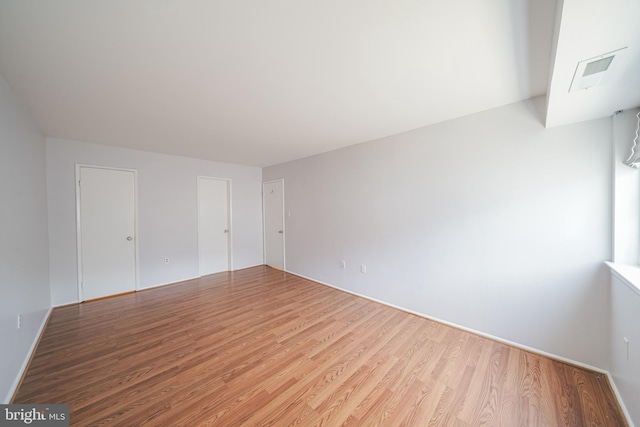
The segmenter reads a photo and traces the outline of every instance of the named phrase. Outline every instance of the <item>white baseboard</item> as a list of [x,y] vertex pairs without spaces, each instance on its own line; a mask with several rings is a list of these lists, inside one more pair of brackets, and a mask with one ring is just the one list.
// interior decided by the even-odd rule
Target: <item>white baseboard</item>
[[604,374],[608,374],[608,371],[580,362],[563,357],[499,337],[438,318],[400,306],[395,305],[372,297],[355,292],[296,273],[291,271],[286,272],[321,284],[375,302],[412,314],[449,326],[495,341],[517,348],[535,353],[562,362]]
[[[630,415],[625,406],[621,396],[611,375],[608,371],[580,362],[560,356],[486,333],[469,328],[444,320],[437,318],[380,300],[327,283],[306,276],[289,270],[284,270],[288,273],[368,300],[446,325],[498,342],[517,348],[544,356],[559,361],[606,375],[612,388],[617,400],[630,427],[635,427]],[[21,367],[3,403],[8,404],[11,400],[25,372],[51,314],[53,307],[50,307],[42,322],[37,334]],[[151,289],[156,287],[163,286],[199,278],[199,276],[185,279],[176,282],[170,282],[137,289],[140,290]],[[259,266],[265,264],[257,264],[259,265],[248,267],[244,267],[237,270]]]
[[151,289],[159,287],[164,286],[170,285],[186,281],[197,279],[201,277],[202,276],[195,276],[191,277],[185,278],[182,279],[164,283],[155,284],[143,287],[138,287],[135,292],[139,291]]
[[[144,287],[140,287],[135,291],[139,291],[151,289],[164,286],[171,285],[192,280],[200,278],[204,276],[192,276],[194,277],[185,278],[169,282],[156,284]],[[251,268],[263,265],[264,264],[257,264],[257,265],[245,267],[241,267],[237,269],[228,271],[229,272],[233,272],[249,268]],[[216,272],[212,274],[217,274]],[[219,272],[222,273],[224,272]]]
[[49,307],[47,312],[43,319],[36,335],[30,347],[26,357],[21,366],[9,390],[7,395],[4,400],[4,404],[9,404],[13,398],[16,391],[27,369],[38,344],[46,326],[53,309],[53,307]]
[[265,266],[264,262],[259,264],[252,265],[248,266],[245,266],[233,269],[234,270],[230,270],[233,272],[242,270],[252,268],[261,266]]
[[[169,282],[156,284],[144,287],[140,287],[135,291],[140,291],[174,284],[200,278],[204,276],[194,276],[186,278]],[[242,267],[232,270],[227,271],[229,272],[233,272],[241,270],[260,266],[265,264],[257,264],[250,266]],[[224,272],[219,272],[222,273]]]
[[444,320],[437,318],[399,306],[361,294],[324,282],[288,270],[285,272],[347,293],[348,293],[365,299],[421,317],[449,326],[498,342],[523,350],[544,356],[558,361],[606,375],[608,378],[616,398],[630,427],[634,427],[634,424],[612,377],[609,372],[603,369],[557,355],[489,334],[469,328]]
[[633,427],[635,426],[627,409],[625,405],[621,395],[618,390],[614,380],[610,373],[606,372],[611,386],[618,402],[629,425],[629,427]]

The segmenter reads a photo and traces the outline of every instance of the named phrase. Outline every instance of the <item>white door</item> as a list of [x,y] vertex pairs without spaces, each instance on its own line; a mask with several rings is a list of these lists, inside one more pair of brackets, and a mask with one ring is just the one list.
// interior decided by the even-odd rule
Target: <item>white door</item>
[[135,171],[77,166],[78,186],[79,274],[80,282],[79,297],[83,301],[136,290],[135,199]]
[[283,180],[267,182],[263,184],[264,235],[265,247],[265,264],[283,271],[285,267],[284,246],[284,195]]
[[229,270],[230,223],[229,218],[229,181],[225,179],[205,177],[197,177],[198,227],[199,272],[201,276]]

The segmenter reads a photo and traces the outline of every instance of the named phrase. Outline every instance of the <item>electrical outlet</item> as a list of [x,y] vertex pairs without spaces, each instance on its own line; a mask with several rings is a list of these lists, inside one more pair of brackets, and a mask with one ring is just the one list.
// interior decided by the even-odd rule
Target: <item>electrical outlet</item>
[[165,264],[169,264],[170,260],[169,258],[165,258],[164,261]]
[[626,359],[628,360],[630,357],[630,344],[629,340],[625,337],[623,337],[623,338],[625,345],[625,349]]
[[17,319],[17,329],[21,329],[22,319],[22,314],[20,314],[22,313],[18,314]]
[[346,262],[345,260],[341,260],[340,265],[342,269],[346,269]]
[[365,274],[367,272],[367,268],[366,265],[362,264],[361,267],[361,273]]

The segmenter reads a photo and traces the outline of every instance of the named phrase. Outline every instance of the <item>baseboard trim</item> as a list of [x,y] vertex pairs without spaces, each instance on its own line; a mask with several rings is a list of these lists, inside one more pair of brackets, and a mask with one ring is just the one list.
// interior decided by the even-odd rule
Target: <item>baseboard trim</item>
[[28,354],[16,376],[16,377],[4,401],[5,404],[9,404],[13,402],[15,395],[21,384],[24,378],[32,360],[38,345],[42,337],[51,315],[53,307],[49,307],[49,308],[41,323],[40,327],[29,349]]
[[635,427],[629,413],[610,373],[606,370],[577,361],[534,348],[460,325],[399,306],[355,292],[288,270],[285,271],[288,273],[355,296],[359,297],[427,319],[470,333],[516,348],[543,356],[564,363],[606,375],[619,405],[630,427]]
[[[186,278],[175,281],[157,284],[152,285],[145,287],[138,288],[137,291],[141,291],[165,286],[172,285],[188,281],[198,279],[205,276],[194,276],[192,277]],[[231,273],[237,271],[255,267],[263,265],[264,264],[258,264],[254,266],[243,267],[232,270],[225,271]],[[220,274],[218,273],[212,273],[215,274]],[[224,272],[219,273],[225,273]]]
[[611,374],[607,371],[607,376],[611,387],[617,400],[618,404],[624,415],[630,427],[635,427],[630,414],[627,409],[620,393]]
[[142,291],[152,289],[165,286],[172,285],[196,279],[198,279],[202,276],[192,276],[194,277],[190,277],[174,281],[163,283],[156,284],[144,287],[138,288],[135,292]]
[[264,266],[267,264],[262,263],[260,264],[259,264],[247,266],[236,268],[230,271],[233,272],[243,270],[256,267]]
[[82,303],[87,303],[99,301],[112,298],[121,296],[135,293],[137,291],[133,290],[116,294],[99,297],[82,301]]
[[[200,278],[204,276],[194,276],[192,277],[184,278],[179,280],[151,285],[143,287],[138,287],[136,290],[127,292],[120,294],[112,295],[108,296],[85,301],[86,302],[123,295],[131,293],[143,291],[166,286],[172,285]],[[60,307],[78,304],[81,302],[79,301],[74,301],[70,302],[67,302],[56,305],[53,307]],[[257,264],[253,266],[243,267],[233,270],[227,271],[232,272],[264,265],[265,264]]]
[[596,372],[608,375],[608,371],[603,369],[580,362],[550,353],[493,335],[438,318],[400,306],[393,304],[365,295],[355,292],[324,282],[306,276],[292,271],[286,272],[302,278],[313,281],[326,286],[378,303],[412,314],[458,329],[520,349],[538,354],[558,361]]

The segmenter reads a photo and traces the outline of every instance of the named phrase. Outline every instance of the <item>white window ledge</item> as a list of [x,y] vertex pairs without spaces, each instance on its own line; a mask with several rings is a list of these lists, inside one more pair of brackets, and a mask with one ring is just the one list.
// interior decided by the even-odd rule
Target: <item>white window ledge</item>
[[605,262],[610,268],[613,274],[620,278],[623,283],[624,283],[637,294],[640,296],[640,267],[631,265],[609,262]]

